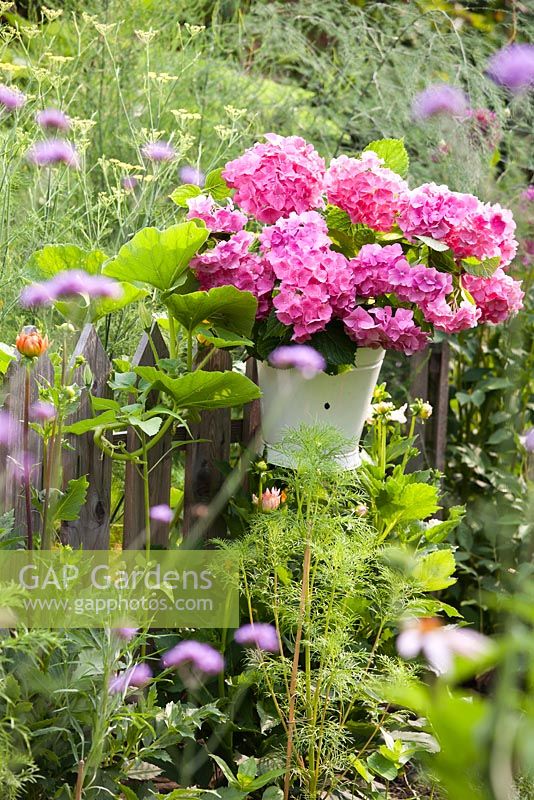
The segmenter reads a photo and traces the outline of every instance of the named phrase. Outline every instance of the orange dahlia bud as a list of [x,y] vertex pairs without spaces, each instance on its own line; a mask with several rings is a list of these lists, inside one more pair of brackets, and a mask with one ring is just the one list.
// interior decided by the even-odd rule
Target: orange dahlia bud
[[43,336],[35,326],[24,326],[16,339],[15,345],[18,351],[23,355],[29,358],[36,358],[42,355],[48,349],[49,343],[47,335]]

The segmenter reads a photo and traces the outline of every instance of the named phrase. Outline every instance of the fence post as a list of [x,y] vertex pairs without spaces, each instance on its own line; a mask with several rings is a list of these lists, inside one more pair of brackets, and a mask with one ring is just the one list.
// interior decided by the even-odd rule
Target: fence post
[[[87,550],[107,550],[109,546],[112,462],[94,443],[92,431],[79,436],[70,435],[67,439],[73,449],[63,451],[63,484],[65,488],[68,481],[86,475],[89,483],[86,500],[80,511],[78,519],[74,521],[62,521],[60,530],[61,540],[75,548],[81,547]],[[108,382],[111,370],[111,364],[93,324],[85,324],[71,358],[70,367],[73,368],[76,358],[83,356],[86,363],[74,371],[74,382],[82,387],[81,399],[77,411],[68,419],[68,425],[93,416],[91,407],[90,394],[102,398],[113,397]],[[90,386],[85,385],[84,376],[87,365],[90,369],[92,378]]]
[[[142,479],[138,471],[138,466],[131,462],[127,462],[125,473],[125,490],[123,544],[125,549],[142,549],[144,545],[145,516],[144,512],[143,485]],[[170,493],[172,460],[170,452],[173,441],[170,429],[149,452],[149,469],[152,469],[149,480],[150,506],[170,503]],[[133,359],[132,366],[155,366],[157,360],[168,357],[168,350],[157,323],[154,323],[149,333],[145,332],[142,337]],[[169,527],[167,523],[151,521],[151,543],[157,547],[164,548],[168,545]],[[127,449],[131,451],[139,448],[139,441],[134,429],[130,427],[127,434]],[[149,398],[148,406],[157,405],[158,392],[152,392]]]
[[[210,411],[202,411],[200,423],[191,426],[192,439],[207,440],[187,445],[186,455],[184,495],[184,514],[183,529],[184,541],[188,539],[195,546],[202,543],[194,541],[195,535],[194,530],[197,524],[207,512],[210,504],[223,485],[224,479],[217,462],[228,462],[230,454],[231,432],[231,408],[223,408]],[[208,371],[224,371],[232,369],[231,355],[225,350],[216,350],[204,368]],[[214,537],[223,536],[225,532],[225,524],[220,516],[216,516],[201,527],[203,540],[206,541]],[[205,356],[205,348],[199,348],[197,362]]]
[[[4,385],[4,409],[10,413],[15,423],[21,423],[17,428],[17,434],[8,447],[0,447],[0,474],[2,481],[0,488],[3,492],[3,509],[14,509],[14,532],[23,536],[26,531],[26,520],[23,487],[16,465],[17,457],[22,456],[23,443],[22,438],[22,422],[24,415],[24,403],[26,372],[27,367],[23,360],[19,357],[11,363],[6,373]],[[53,367],[46,352],[35,363],[32,369],[30,387],[30,403],[34,403],[38,398],[39,383],[53,382]],[[42,441],[35,431],[29,430],[29,449],[32,459],[31,483],[33,488],[38,491],[42,488]],[[38,532],[40,519],[36,509],[32,514],[34,532]]]
[[443,472],[446,461],[447,427],[449,396],[449,375],[450,349],[447,341],[432,345],[411,357],[411,371],[410,394],[411,399],[419,397],[429,402],[433,408],[433,415],[425,422],[417,422],[415,431],[418,436],[416,445],[420,451],[419,457],[413,460],[411,467],[414,471],[430,466]]

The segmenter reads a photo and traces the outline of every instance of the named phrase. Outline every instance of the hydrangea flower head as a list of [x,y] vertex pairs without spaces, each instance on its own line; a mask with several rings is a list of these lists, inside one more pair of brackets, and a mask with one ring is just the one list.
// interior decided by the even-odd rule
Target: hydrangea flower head
[[530,89],[534,84],[534,44],[517,43],[505,46],[491,57],[486,70],[487,74],[495,83],[504,87],[514,94]]
[[80,165],[79,156],[74,146],[66,140],[60,139],[49,139],[44,141],[38,142],[29,149],[27,156],[29,161],[37,166],[53,166],[61,163],[71,168],[77,169]]
[[399,308],[395,311],[389,306],[382,308],[371,308],[368,312],[359,305],[353,312],[345,317],[344,322],[347,335],[363,347],[382,348],[396,350],[411,355],[425,347],[428,342],[428,334],[415,324],[412,310]]
[[310,144],[298,136],[283,137],[273,133],[265,135],[266,143],[257,143],[238,158],[226,164],[222,176],[230,187],[236,189],[235,202],[261,222],[272,223],[282,217],[286,217],[293,211],[299,213],[322,205],[322,195],[325,166],[324,161]]
[[404,180],[391,170],[383,166],[384,160],[372,151],[366,151],[357,159],[343,155],[333,160],[326,174],[325,184],[328,202],[346,211],[353,223],[361,223],[380,231],[389,232],[395,223],[397,215],[403,207],[408,188]]
[[521,289],[521,281],[514,280],[501,269],[497,269],[492,276],[487,278],[470,275],[464,275],[462,279],[463,285],[472,296],[480,313],[480,323],[498,324],[503,322],[522,308],[524,295]]
[[156,141],[147,142],[141,149],[142,155],[148,160],[154,162],[170,162],[176,158],[176,151],[170,142],[162,140],[154,140]]
[[276,629],[273,625],[266,623],[250,623],[242,626],[237,630],[234,636],[235,641],[240,645],[249,646],[262,650],[275,653],[279,652],[279,644],[278,635]]
[[38,125],[45,130],[51,129],[65,132],[69,130],[70,126],[70,121],[66,114],[57,108],[50,107],[37,113],[35,118]]
[[197,195],[199,196],[187,199],[188,210],[187,217],[188,220],[196,218],[205,222],[206,226],[210,231],[232,233],[241,231],[245,226],[247,222],[247,216],[239,210],[235,209],[232,200],[228,201],[227,205],[223,207],[218,205],[210,195]]
[[463,300],[455,309],[443,299],[438,299],[437,301],[424,305],[422,310],[425,318],[428,322],[432,323],[435,329],[450,334],[458,333],[464,330],[476,327],[481,317],[481,310],[475,305],[467,300]]
[[191,265],[195,270],[202,289],[207,290],[216,286],[232,285],[243,291],[250,291],[258,300],[258,310],[257,315],[260,319],[267,315],[271,308],[271,295],[274,285],[274,276],[271,268],[264,259],[249,250],[255,239],[254,234],[246,231],[240,231],[232,236],[226,241],[219,242],[214,248],[207,250],[192,260]]
[[0,104],[6,111],[14,111],[24,106],[26,102],[26,97],[19,89],[9,87],[4,84],[0,84]]
[[445,83],[437,83],[429,86],[415,96],[412,106],[412,113],[415,119],[423,120],[441,114],[459,117],[464,117],[469,109],[469,101],[463,90]]

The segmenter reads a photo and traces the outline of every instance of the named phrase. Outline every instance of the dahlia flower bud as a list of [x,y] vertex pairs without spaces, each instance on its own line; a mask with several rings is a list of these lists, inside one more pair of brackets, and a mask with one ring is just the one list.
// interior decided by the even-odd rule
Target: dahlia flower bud
[[[273,488],[265,490],[262,495],[261,502],[261,511],[268,512],[277,510],[281,504],[285,501],[286,497],[285,492],[281,492],[280,488],[273,487]],[[259,507],[260,503],[259,498],[255,495],[253,495],[253,504]]]
[[48,349],[49,343],[47,334],[43,337],[39,330],[34,326],[24,326],[16,339],[15,344],[18,351],[23,355],[29,358],[38,358]]

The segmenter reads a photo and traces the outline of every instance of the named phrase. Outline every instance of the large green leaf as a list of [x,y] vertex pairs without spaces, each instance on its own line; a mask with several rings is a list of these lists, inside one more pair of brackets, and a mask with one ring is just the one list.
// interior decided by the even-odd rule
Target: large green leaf
[[104,267],[104,274],[121,280],[145,283],[164,291],[169,291],[186,279],[189,262],[208,237],[208,230],[192,221],[172,226],[162,231],[156,228],[145,228],[140,231],[126,244],[121,248],[117,256]]
[[172,378],[154,367],[137,367],[135,372],[154,389],[160,390],[172,396],[179,408],[191,408],[204,409],[237,406],[259,398],[260,394],[258,386],[244,376],[234,372],[210,372],[199,370],[177,378]]
[[369,151],[373,151],[380,157],[384,159],[384,166],[404,177],[406,176],[409,166],[409,158],[403,140],[399,139],[381,139],[370,143],[364,148],[364,152]]
[[107,260],[107,256],[100,250],[86,251],[72,244],[64,245],[48,245],[32,254],[27,265],[30,271],[35,273],[44,278],[50,278],[58,273],[66,270],[79,269],[95,275],[100,274],[103,263]]
[[72,521],[77,519],[81,508],[85,503],[87,491],[89,484],[86,476],[81,476],[80,478],[68,481],[66,493],[64,493],[54,509],[54,519],[59,520]]
[[456,582],[455,578],[451,577],[455,571],[456,565],[453,552],[449,549],[435,551],[427,554],[420,557],[413,571],[413,576],[423,591],[437,591],[445,588]]
[[185,295],[174,294],[167,298],[165,302],[174,317],[187,329],[192,331],[206,319],[216,327],[221,326],[226,330],[245,336],[250,335],[255,319],[257,307],[257,299],[249,292],[243,292],[232,286],[223,286],[204,291],[193,292]]
[[11,362],[16,359],[16,353],[15,348],[5,343],[0,342],[0,375],[6,372]]
[[132,303],[136,302],[142,299],[148,294],[147,290],[138,287],[126,282],[121,282],[121,287],[123,292],[121,297],[117,299],[104,299],[96,301],[92,304],[92,321],[94,322],[109,314],[117,311]]

